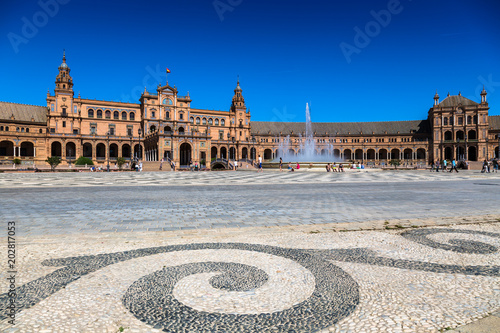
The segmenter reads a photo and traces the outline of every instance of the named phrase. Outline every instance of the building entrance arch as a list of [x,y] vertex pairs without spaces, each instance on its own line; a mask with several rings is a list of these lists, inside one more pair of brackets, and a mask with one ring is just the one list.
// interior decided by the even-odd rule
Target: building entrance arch
[[180,161],[180,165],[182,166],[189,165],[189,163],[191,160],[191,146],[189,143],[185,142],[180,145],[179,151],[180,157],[179,155]]

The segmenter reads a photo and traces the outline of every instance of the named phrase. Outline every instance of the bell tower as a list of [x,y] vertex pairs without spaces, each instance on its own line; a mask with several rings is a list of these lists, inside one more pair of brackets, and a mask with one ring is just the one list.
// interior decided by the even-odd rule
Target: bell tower
[[234,96],[233,96],[230,110],[231,114],[231,136],[234,137],[236,141],[248,140],[250,135],[249,127],[250,123],[250,114],[247,110],[238,78],[236,87],[234,91]]
[[70,94],[72,98],[73,96],[73,83],[72,78],[70,75],[70,69],[66,62],[65,52],[64,50],[63,57],[63,61],[59,67],[58,68],[59,72],[56,78],[55,85],[56,83],[55,93],[61,93]]

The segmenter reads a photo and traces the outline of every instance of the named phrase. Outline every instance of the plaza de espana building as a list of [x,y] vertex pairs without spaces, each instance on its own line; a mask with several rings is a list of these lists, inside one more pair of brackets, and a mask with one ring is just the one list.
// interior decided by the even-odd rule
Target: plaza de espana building
[[[0,102],[0,162],[9,163],[18,157],[23,165],[44,165],[48,156],[60,156],[64,166],[81,156],[91,158],[98,166],[116,162],[120,156],[128,160],[139,157],[144,162],[172,159],[177,166],[187,166],[190,162],[213,167],[218,161],[227,167],[227,159],[254,160],[260,155],[266,160],[273,160],[286,139],[287,157],[298,153],[305,136],[305,123],[273,122],[252,121],[238,80],[229,110],[221,111],[192,108],[190,95],[181,96],[175,86],[159,85],[154,92],[143,91],[138,103],[105,101],[75,97],[70,69],[64,56],[56,77],[54,94],[47,93],[47,106],[38,106]],[[376,166],[386,164],[392,159],[397,159],[408,165],[427,165],[433,161],[454,158],[471,162],[498,157],[500,125],[500,116],[490,116],[486,92],[483,87],[479,103],[459,95],[449,95],[441,101],[437,93],[425,119],[414,121],[363,122],[341,123],[312,123],[316,153],[331,156],[331,161],[354,161]]]

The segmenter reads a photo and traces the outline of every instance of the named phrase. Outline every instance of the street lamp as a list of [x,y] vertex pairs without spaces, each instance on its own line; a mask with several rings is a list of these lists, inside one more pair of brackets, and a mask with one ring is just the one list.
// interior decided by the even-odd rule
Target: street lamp
[[227,140],[228,144],[227,142],[228,147],[227,156],[227,160],[229,161],[230,154],[229,156],[230,149],[230,145],[229,141],[230,137],[230,133],[228,131],[227,136]]
[[252,157],[252,164],[253,162],[254,161],[256,156],[255,157],[256,153],[254,145],[255,147],[255,140],[256,142],[255,136],[252,136],[252,155],[251,153]]
[[130,167],[132,167],[133,161],[133,132],[131,132],[129,137],[130,139]]
[[489,139],[488,137],[485,139],[486,143],[486,160],[490,159],[489,158],[489,154],[488,147],[489,149],[488,145]]
[[141,140],[142,130],[140,127],[138,131],[139,139],[139,146],[138,159],[139,161],[142,157],[142,151]]
[[108,147],[107,151],[108,149],[107,156],[107,172],[110,172],[110,167],[109,163],[110,155],[110,148],[109,139],[110,133],[108,130],[107,135],[107,149]]

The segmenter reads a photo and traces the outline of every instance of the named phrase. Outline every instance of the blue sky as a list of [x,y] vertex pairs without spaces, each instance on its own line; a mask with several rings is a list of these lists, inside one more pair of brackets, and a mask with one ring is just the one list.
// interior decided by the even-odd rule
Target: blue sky
[[449,92],[480,101],[479,92],[486,85],[491,114],[500,114],[500,22],[497,18],[500,8],[497,0],[462,1],[420,1],[416,0],[366,1],[223,0],[119,1],[42,0],[38,1],[13,1],[0,3],[0,75],[1,81],[0,100],[44,106],[47,89],[53,93],[55,79],[64,48],[74,81],[75,96],[108,100],[136,102],[145,86],[153,93],[158,83],[165,83],[165,67],[171,70],[167,80],[183,95],[189,91],[193,107],[228,111],[238,74],[245,99],[255,121],[304,121],[305,104],[310,102],[312,121],[321,122],[412,120],[426,118],[436,89],[442,100]]

